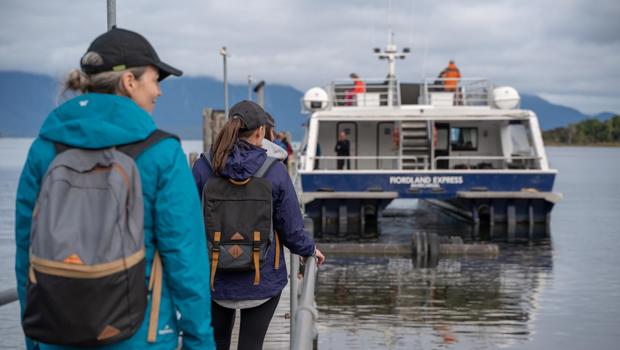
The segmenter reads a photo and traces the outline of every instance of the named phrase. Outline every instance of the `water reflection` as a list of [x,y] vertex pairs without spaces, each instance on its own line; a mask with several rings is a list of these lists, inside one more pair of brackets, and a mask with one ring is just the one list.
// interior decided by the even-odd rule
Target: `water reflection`
[[[331,257],[320,273],[316,299],[320,315],[319,328],[319,348],[384,349],[436,348],[446,346],[453,348],[495,348],[529,340],[534,332],[532,321],[536,316],[540,292],[552,275],[552,248],[549,238],[525,244],[500,244],[501,254],[496,257],[462,257],[442,258],[435,269],[416,269],[409,257]],[[409,218],[385,218],[382,240],[406,240],[416,225],[415,218],[436,214],[419,213]],[[460,234],[471,238],[469,226],[445,220],[425,228],[443,234]],[[402,233],[405,227],[409,234]]]

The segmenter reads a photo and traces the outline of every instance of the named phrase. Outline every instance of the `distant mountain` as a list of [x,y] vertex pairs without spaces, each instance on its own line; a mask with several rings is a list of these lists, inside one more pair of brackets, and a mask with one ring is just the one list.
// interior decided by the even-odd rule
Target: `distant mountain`
[[[49,76],[20,72],[0,71],[0,136],[35,136],[48,113],[54,108],[58,101],[59,81]],[[223,109],[223,83],[211,77],[183,77],[166,79],[162,85],[163,94],[158,101],[153,118],[160,128],[179,134],[182,138],[201,139],[202,112],[205,107]],[[300,140],[303,135],[302,124],[306,118],[300,112],[300,99],[304,93],[290,86],[268,83],[265,92],[265,107],[275,117],[278,130],[286,130],[291,132],[295,140]],[[533,110],[538,115],[541,127],[546,130],[565,126],[591,117],[580,112],[576,109],[551,103],[535,95],[522,94],[521,108]],[[242,99],[247,99],[247,85],[229,85],[229,100],[231,105]],[[615,113],[604,112],[593,116],[600,120],[606,120]]]
[[[154,118],[159,127],[177,133],[186,138],[198,139],[202,137],[202,112],[204,108],[223,109],[224,103],[223,82],[207,77],[185,77],[165,80],[162,84],[163,95],[158,99],[154,114]],[[304,119],[301,114],[300,104],[301,92],[289,86],[267,84],[265,90],[265,108],[276,119],[276,129],[290,131],[294,139],[301,139],[303,132],[301,125]],[[248,92],[247,85],[229,85],[229,102],[231,106],[236,102],[248,98]]]
[[568,125],[591,117],[573,108],[560,105],[554,104],[538,96],[526,94],[521,94],[521,108],[534,111],[538,115],[540,125],[543,130],[547,130]]
[[58,83],[52,78],[47,76],[28,73],[16,72],[0,72],[0,134],[3,136],[33,136],[37,134],[42,123],[45,118],[55,105],[55,102],[58,91]]
[[[49,76],[20,72],[0,72],[0,136],[36,136],[42,123],[49,113],[62,99],[58,98],[60,84],[57,80]],[[159,127],[189,139],[200,139],[202,135],[202,112],[204,108],[223,109],[223,83],[208,77],[183,77],[166,79],[162,84],[163,95],[158,99],[153,117]],[[291,131],[294,140],[302,139],[303,131],[301,125],[304,120],[300,110],[300,99],[303,93],[289,86],[267,83],[265,91],[265,108],[276,119],[276,129]],[[247,86],[231,84],[229,88],[229,100],[231,105],[240,100],[248,98]]]

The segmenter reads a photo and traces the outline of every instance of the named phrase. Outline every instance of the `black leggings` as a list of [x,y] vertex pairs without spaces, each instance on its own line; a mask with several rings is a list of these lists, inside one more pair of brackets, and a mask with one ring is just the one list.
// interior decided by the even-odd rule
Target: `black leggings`
[[[263,342],[268,328],[280,298],[280,293],[266,302],[256,307],[241,310],[240,325],[238,347],[239,350],[262,349]],[[236,310],[223,307],[212,300],[212,323],[217,350],[229,350],[231,341],[232,332],[235,320],[235,316]]]

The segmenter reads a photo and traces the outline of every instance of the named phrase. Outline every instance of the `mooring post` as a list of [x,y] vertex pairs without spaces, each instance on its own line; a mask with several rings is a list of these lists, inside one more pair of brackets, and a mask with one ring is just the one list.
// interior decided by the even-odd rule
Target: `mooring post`
[[509,242],[513,242],[515,238],[516,228],[516,210],[514,201],[508,201],[507,204],[507,230],[508,240]]
[[495,221],[495,207],[492,201],[489,207],[489,238],[492,239],[494,235]]
[[348,213],[346,201],[340,201],[338,211],[338,232],[339,236],[344,236],[347,234],[348,230]]
[[528,200],[528,225],[529,223],[528,231],[529,241],[533,240],[534,230],[535,221],[533,204],[532,200]]

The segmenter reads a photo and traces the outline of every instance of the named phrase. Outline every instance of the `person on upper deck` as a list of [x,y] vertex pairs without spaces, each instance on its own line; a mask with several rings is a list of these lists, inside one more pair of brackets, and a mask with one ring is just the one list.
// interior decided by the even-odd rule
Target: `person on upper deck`
[[354,83],[353,93],[364,93],[366,90],[365,84],[356,73],[351,73],[350,76]]
[[456,91],[457,85],[458,85],[458,81],[461,77],[460,71],[455,64],[454,60],[450,60],[448,66],[440,73],[440,77],[444,79],[443,82],[445,92],[446,91],[452,92]]
[[[282,290],[288,282],[284,254],[280,254],[283,244],[292,252],[304,257],[315,256],[320,266],[325,258],[316,247],[314,241],[304,231],[303,220],[294,186],[282,161],[272,161],[266,170],[262,166],[268,162],[266,149],[261,148],[265,136],[266,114],[260,106],[250,101],[241,101],[231,108],[228,120],[218,135],[212,149],[194,164],[193,173],[198,191],[203,194],[204,213],[219,220],[220,216],[216,215],[217,206],[210,202],[216,195],[218,186],[233,184],[239,186],[250,185],[254,182],[270,184],[271,192],[271,225],[275,235],[273,243],[267,248],[264,263],[256,270],[220,271],[225,253],[243,257],[238,248],[226,246],[224,237],[234,232],[227,233],[224,228],[209,226],[215,225],[214,220],[205,221],[210,246],[222,243],[222,258],[212,253],[212,264],[211,279],[213,291],[212,312],[215,341],[218,349],[229,349],[236,310],[241,309],[238,349],[261,349],[269,324],[277,306]],[[245,223],[256,221],[256,211],[247,210],[242,218],[236,216],[237,206],[229,206],[225,212],[230,221]],[[241,228],[229,239],[241,241],[246,233]],[[226,193],[232,194],[245,193],[241,186]],[[211,238],[211,232],[216,229],[221,232],[213,232],[218,238]],[[234,198],[238,202],[245,202],[244,197]],[[254,176],[263,171],[260,181]],[[257,192],[253,192],[252,199],[257,198]]]
[[350,73],[350,77],[353,81],[353,88],[345,91],[345,105],[350,106],[354,106],[359,105],[359,99],[358,94],[363,94],[366,92],[366,88],[365,84],[356,73]]

